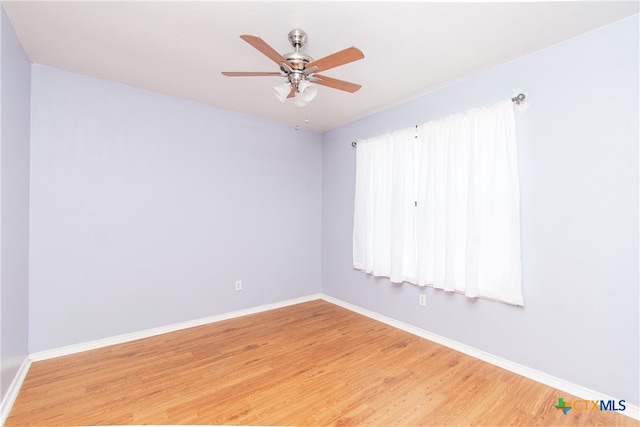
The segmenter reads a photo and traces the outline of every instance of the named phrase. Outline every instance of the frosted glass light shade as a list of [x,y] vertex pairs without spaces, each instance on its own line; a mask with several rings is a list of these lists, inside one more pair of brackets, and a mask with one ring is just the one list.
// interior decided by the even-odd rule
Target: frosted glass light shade
[[287,98],[291,90],[291,87],[288,81],[274,87],[274,94],[276,97],[280,102],[284,102]]
[[314,99],[317,94],[317,87],[306,80],[302,80],[298,85],[298,90],[303,100],[307,103]]
[[300,92],[296,92],[295,95],[294,105],[298,107],[303,107],[307,105],[307,101],[304,100],[303,97]]

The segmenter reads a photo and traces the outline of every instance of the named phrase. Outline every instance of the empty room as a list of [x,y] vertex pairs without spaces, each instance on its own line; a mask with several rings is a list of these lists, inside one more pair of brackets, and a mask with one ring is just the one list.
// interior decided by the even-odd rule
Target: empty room
[[0,14],[0,424],[10,426],[157,425],[410,425],[415,426],[640,425],[640,18],[638,1],[391,2],[339,1],[2,1]]

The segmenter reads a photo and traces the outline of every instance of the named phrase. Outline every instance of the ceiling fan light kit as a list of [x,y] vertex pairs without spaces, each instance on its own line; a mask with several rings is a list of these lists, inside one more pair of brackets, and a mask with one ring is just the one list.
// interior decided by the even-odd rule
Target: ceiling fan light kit
[[313,100],[317,94],[318,88],[312,83],[352,93],[360,89],[360,85],[315,74],[316,72],[330,69],[364,58],[364,54],[357,48],[351,47],[318,60],[315,60],[299,50],[307,42],[307,36],[305,32],[297,28],[288,33],[288,38],[295,51],[281,55],[259,37],[250,35],[241,35],[240,37],[274,62],[280,67],[280,73],[270,72],[222,72],[223,75],[233,77],[262,76],[279,76],[284,77],[286,81],[274,87],[274,94],[279,101],[285,102],[287,98],[294,97],[294,104],[299,107],[303,107]]
[[277,99],[282,102],[285,102],[288,96],[291,91],[291,86],[289,82],[288,81],[278,85],[273,88],[274,89],[274,93]]
[[300,107],[304,106],[315,98],[317,94],[318,90],[316,86],[312,85],[309,80],[303,80],[298,83],[298,86],[295,97],[295,105]]

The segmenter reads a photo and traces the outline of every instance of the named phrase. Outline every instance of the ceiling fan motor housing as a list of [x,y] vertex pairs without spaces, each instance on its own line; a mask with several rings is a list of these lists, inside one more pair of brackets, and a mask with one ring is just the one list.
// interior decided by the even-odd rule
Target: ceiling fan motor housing
[[294,70],[303,71],[307,63],[314,61],[313,58],[299,51],[299,50],[306,42],[308,38],[305,32],[299,29],[295,29],[289,32],[288,37],[289,41],[295,49],[295,51],[282,55],[291,65]]
[[307,64],[313,61],[313,58],[309,56],[299,52],[291,52],[282,56],[290,63],[292,68],[295,70],[303,71],[306,65]]

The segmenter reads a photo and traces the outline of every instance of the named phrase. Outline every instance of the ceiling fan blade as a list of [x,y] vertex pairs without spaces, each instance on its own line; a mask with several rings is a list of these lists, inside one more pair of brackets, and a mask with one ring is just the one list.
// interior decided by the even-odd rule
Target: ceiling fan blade
[[344,91],[352,93],[358,91],[361,87],[361,85],[349,82],[328,77],[315,74],[313,77],[321,80],[319,81],[315,81],[316,84],[325,86]]
[[319,71],[319,67],[315,66],[311,67],[306,67],[303,72],[304,75],[309,76],[318,71]]
[[270,59],[279,65],[283,63],[291,65],[285,58],[260,38],[256,36],[248,35],[241,35],[240,37]]
[[246,76],[283,76],[283,74],[279,72],[222,72],[223,75],[228,76],[236,77],[241,76],[239,77]]
[[307,64],[305,68],[318,67],[318,71],[323,71],[365,58],[364,55],[357,47],[351,47]]
[[289,64],[288,62],[286,63],[280,63],[280,67],[283,74],[284,73],[286,75],[292,74],[294,70],[292,68]]

